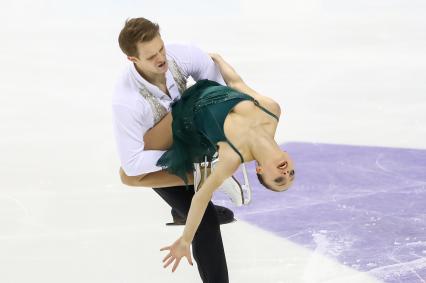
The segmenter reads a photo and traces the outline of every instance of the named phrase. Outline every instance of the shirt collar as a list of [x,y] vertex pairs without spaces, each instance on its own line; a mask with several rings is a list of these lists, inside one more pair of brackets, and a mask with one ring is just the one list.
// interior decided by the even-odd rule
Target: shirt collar
[[[139,74],[134,63],[130,63],[130,71],[134,80],[138,83],[138,87],[141,88],[144,86],[155,96],[159,98],[166,94],[161,91],[157,86],[149,82]],[[173,87],[176,87],[176,83],[170,70],[169,68],[166,73],[166,86],[169,91],[169,93],[171,96],[172,100],[176,99],[177,95],[176,96],[176,91],[174,91]]]

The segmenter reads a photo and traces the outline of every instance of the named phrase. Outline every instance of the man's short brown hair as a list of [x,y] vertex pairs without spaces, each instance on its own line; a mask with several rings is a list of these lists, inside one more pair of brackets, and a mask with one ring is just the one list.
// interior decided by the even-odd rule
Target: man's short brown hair
[[155,36],[159,35],[159,25],[141,17],[142,18],[135,18],[127,19],[124,26],[119,35],[118,39],[120,48],[127,56],[131,56],[138,57],[137,43],[142,42],[146,42],[152,40]]

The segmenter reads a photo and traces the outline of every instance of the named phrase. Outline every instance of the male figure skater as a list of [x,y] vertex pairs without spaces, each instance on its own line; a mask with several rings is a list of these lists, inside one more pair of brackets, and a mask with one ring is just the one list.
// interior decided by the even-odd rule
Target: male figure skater
[[[215,64],[207,54],[194,46],[178,45],[169,45],[165,46],[160,34],[158,25],[144,18],[136,18],[127,20],[119,36],[119,44],[121,49],[131,63],[121,76],[114,91],[112,104],[114,132],[121,164],[120,176],[123,183],[130,186],[143,187],[152,187],[172,208],[172,215],[175,223],[184,225],[194,192],[194,185],[190,186],[190,190],[186,189],[181,179],[156,166],[156,162],[163,152],[156,150],[144,150],[151,147],[146,143],[154,141],[162,144],[166,140],[156,135],[156,128],[167,126],[162,119],[171,109],[171,104],[178,99],[186,88],[186,80],[190,75],[194,80],[209,79],[225,84]],[[229,209],[214,205],[210,202],[196,235],[192,243],[193,254],[198,266],[199,272],[203,282],[229,282],[226,261],[219,224],[233,221],[233,213]],[[242,203],[239,185],[231,177],[221,189],[237,204]],[[188,178],[194,183],[193,175],[189,173]],[[168,134],[172,135],[171,128]]]

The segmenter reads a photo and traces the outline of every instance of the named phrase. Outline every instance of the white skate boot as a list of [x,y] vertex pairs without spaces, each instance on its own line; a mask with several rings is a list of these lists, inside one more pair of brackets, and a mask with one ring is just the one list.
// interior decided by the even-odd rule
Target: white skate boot
[[[239,206],[245,205],[246,204],[246,200],[244,194],[244,190],[240,183],[238,181],[234,176],[230,176],[232,177],[226,179],[222,184],[219,190],[227,195],[234,205]],[[216,159],[212,161],[212,169],[213,171],[216,163],[217,163],[218,159]]]
[[[242,206],[245,202],[243,188],[235,177],[231,176],[231,177],[225,180],[219,188],[218,190],[226,194],[235,206]],[[216,163],[217,163],[218,159],[213,160],[210,164],[205,158],[205,162],[198,164],[199,163],[194,164],[195,169],[194,172],[194,187],[197,192],[201,187],[202,182],[206,179],[209,174],[209,170],[213,171]]]

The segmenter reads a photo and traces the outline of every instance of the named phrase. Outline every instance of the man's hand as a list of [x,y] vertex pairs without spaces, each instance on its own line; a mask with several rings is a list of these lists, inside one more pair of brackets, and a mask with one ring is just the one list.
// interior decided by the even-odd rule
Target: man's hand
[[177,268],[180,262],[182,257],[186,257],[188,261],[188,262],[191,266],[193,265],[190,248],[190,243],[185,241],[184,241],[181,236],[179,239],[174,242],[171,246],[167,246],[160,249],[160,251],[169,250],[169,252],[163,260],[164,266],[164,268],[167,268],[170,264],[174,262],[173,269],[172,267],[172,272],[174,272]]

